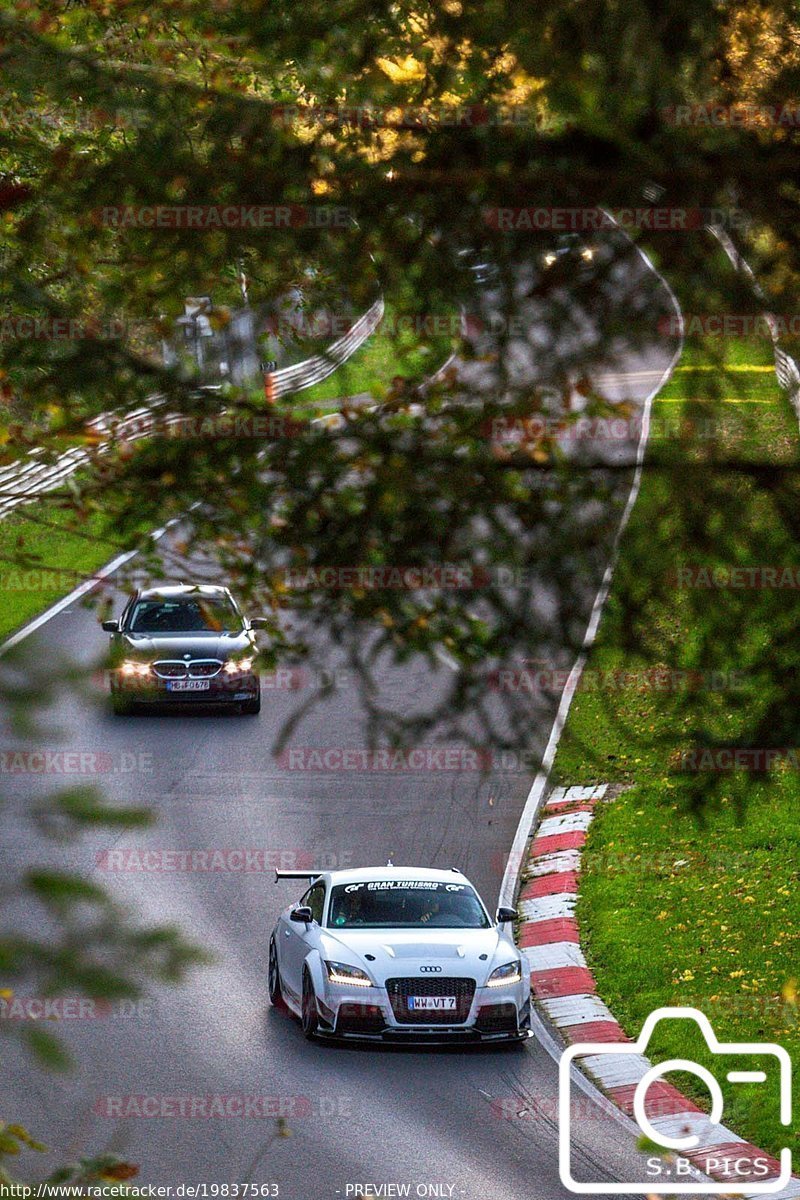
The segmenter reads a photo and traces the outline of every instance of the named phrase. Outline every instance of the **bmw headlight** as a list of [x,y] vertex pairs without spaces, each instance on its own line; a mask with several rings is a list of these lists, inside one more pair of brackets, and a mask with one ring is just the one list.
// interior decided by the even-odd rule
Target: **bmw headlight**
[[494,970],[489,977],[486,986],[491,987],[497,987],[515,984],[521,982],[521,976],[520,963],[517,961],[513,961],[499,967]]
[[224,670],[228,674],[236,674],[249,672],[253,665],[253,658],[249,657],[237,660],[228,660],[225,664]]
[[553,252],[547,252],[543,257],[543,262],[545,266],[551,266],[555,263],[557,259],[557,255]]
[[361,987],[370,987],[374,986],[370,978],[365,971],[357,967],[335,961],[325,961],[329,981],[338,984],[353,985]]
[[591,247],[585,247],[581,252],[581,256],[584,262],[592,262],[594,258],[594,249]]
[[129,677],[135,676],[140,677],[147,677],[150,673],[151,668],[149,663],[130,660],[126,660],[121,665],[120,669],[122,674]]

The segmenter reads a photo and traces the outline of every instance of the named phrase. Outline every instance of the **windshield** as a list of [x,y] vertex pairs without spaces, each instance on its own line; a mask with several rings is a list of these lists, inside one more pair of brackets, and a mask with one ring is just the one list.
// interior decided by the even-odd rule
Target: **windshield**
[[332,889],[328,924],[329,928],[489,928],[490,922],[476,892],[467,884],[424,881],[373,881],[338,885]]
[[136,604],[128,627],[130,632],[143,633],[185,633],[209,632],[218,633],[242,630],[242,620],[228,597],[195,595],[165,599],[152,598],[140,601]]

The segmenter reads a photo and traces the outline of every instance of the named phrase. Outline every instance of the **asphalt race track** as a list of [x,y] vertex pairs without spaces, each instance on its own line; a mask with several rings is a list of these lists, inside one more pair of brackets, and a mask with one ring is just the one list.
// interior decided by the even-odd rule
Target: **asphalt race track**
[[[146,832],[88,834],[78,842],[60,846],[44,839],[29,819],[32,798],[67,780],[52,771],[4,777],[5,810],[0,845],[0,875],[15,875],[31,862],[57,864],[93,875],[149,923],[175,923],[216,955],[214,965],[194,971],[184,988],[159,990],[133,1013],[59,1022],[59,1027],[80,1068],[60,1081],[34,1070],[14,1038],[4,1039],[0,1110],[50,1147],[36,1162],[37,1177],[57,1163],[108,1146],[141,1167],[141,1183],[275,1183],[286,1200],[320,1200],[381,1193],[380,1185],[408,1185],[411,1195],[464,1197],[468,1200],[546,1200],[567,1195],[558,1178],[557,1066],[535,1040],[515,1049],[422,1051],[394,1048],[342,1048],[305,1042],[297,1022],[267,1003],[268,934],[279,911],[299,895],[303,885],[273,883],[273,865],[343,867],[385,863],[461,868],[493,906],[496,901],[509,848],[552,720],[553,698],[531,699],[531,762],[483,775],[462,758],[462,769],[397,770],[309,768],[304,748],[363,746],[358,696],[348,672],[329,659],[325,669],[339,673],[332,695],[306,718],[293,738],[294,756],[274,758],[274,733],[314,681],[301,672],[283,676],[265,691],[261,718],[193,712],[114,718],[97,686],[95,697],[63,695],[48,715],[55,727],[46,747],[83,752],[82,782],[98,782],[113,800],[157,805],[160,823]],[[619,1123],[581,1096],[574,1114],[576,1157],[582,1176],[599,1182],[641,1178],[641,1156]],[[76,605],[60,613],[26,642],[30,654],[92,665],[106,646],[93,612]],[[135,870],[130,851],[252,850],[250,870]],[[606,384],[644,401],[668,367],[676,344],[654,336],[651,347],[638,347]],[[380,683],[397,704],[411,706],[437,684],[427,669],[385,667]],[[191,1116],[192,1099],[240,1098],[231,1116]],[[117,1117],[130,1096],[148,1116]],[[275,1115],[285,1116],[292,1136],[275,1140]],[[37,921],[37,913],[9,913],[17,924]],[[2,749],[16,745],[4,731]]]

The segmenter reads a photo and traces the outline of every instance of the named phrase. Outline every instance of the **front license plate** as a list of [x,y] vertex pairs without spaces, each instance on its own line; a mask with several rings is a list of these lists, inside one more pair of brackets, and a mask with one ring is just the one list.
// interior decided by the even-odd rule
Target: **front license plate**
[[190,680],[175,680],[167,682],[167,690],[178,692],[197,691],[209,690],[210,686],[210,680],[206,679]]
[[455,1011],[457,1005],[456,996],[409,996],[408,1001],[408,1010],[423,1011]]

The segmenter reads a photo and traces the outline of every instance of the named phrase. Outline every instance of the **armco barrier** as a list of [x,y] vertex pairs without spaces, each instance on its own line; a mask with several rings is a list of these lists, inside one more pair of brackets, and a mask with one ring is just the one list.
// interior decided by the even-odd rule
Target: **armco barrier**
[[[781,348],[779,341],[778,323],[769,312],[764,312],[764,316],[772,337],[776,377],[780,387],[787,392],[800,423],[800,368],[794,358]],[[755,295],[762,299],[763,292],[750,265],[738,250],[728,233],[722,228],[715,226],[708,226],[709,232],[717,239],[736,272],[745,275],[749,280]]]
[[[0,469],[0,520],[16,508],[56,488],[80,468],[90,463],[92,457],[109,449],[109,440],[99,440],[90,450],[82,447],[71,448],[51,463],[40,462],[42,451],[34,450],[21,461]],[[354,354],[374,332],[384,315],[384,301],[380,296],[345,335],[330,345],[326,352],[272,374],[275,398],[305,389],[325,379]],[[136,440],[151,433],[149,422],[154,412],[163,406],[163,398],[156,395],[144,406],[122,417],[113,412],[102,414],[87,423],[87,428],[95,432],[99,439],[111,435]],[[181,420],[180,415],[159,416],[162,425]]]

